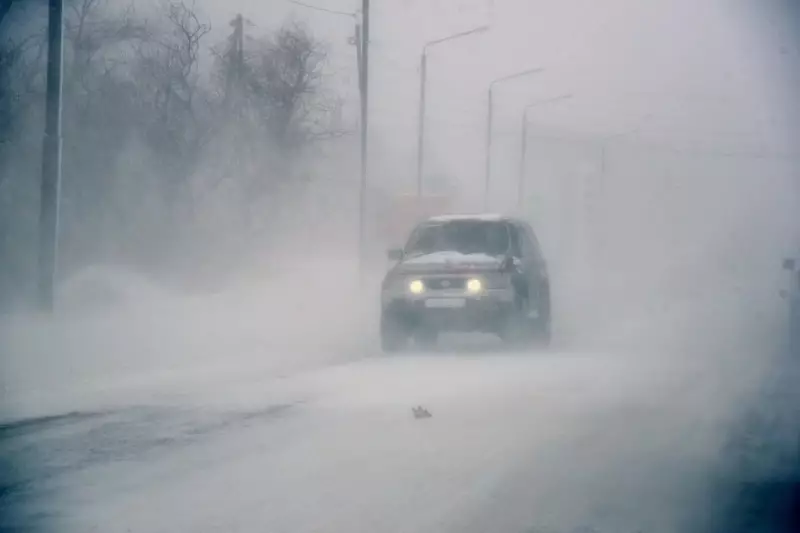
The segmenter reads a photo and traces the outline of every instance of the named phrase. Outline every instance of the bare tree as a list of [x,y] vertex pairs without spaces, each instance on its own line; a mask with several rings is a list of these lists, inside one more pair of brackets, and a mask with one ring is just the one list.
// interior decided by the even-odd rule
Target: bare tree
[[132,4],[120,12],[110,12],[107,0],[74,0],[68,6],[65,22],[65,35],[71,54],[68,80],[80,87],[85,95],[91,94],[93,88],[89,85],[100,75],[109,75],[125,55],[122,47],[129,44],[146,40],[148,36],[147,24],[137,18]]
[[27,85],[24,83],[20,84],[20,77],[25,69],[24,60],[24,43],[15,43],[10,40],[0,44],[0,143],[8,141],[14,116],[19,108],[22,98],[20,85]]
[[165,175],[173,183],[168,194],[174,199],[192,171],[203,143],[207,141],[206,126],[198,120],[198,106],[207,103],[204,99],[196,101],[201,90],[197,70],[203,39],[211,30],[210,24],[202,20],[195,8],[182,0],[165,0],[161,7],[163,17],[160,26],[153,27],[149,40],[142,43],[137,52],[137,65],[134,71],[139,101],[143,114],[150,117],[146,135],[151,145],[166,166]]
[[[21,122],[33,105],[41,96],[43,83],[41,66],[43,62],[44,50],[44,42],[41,35],[36,34],[16,42],[9,40],[0,43],[0,150],[13,143],[20,130]],[[7,176],[0,172],[0,188]]]
[[287,148],[291,148],[302,142],[301,126],[309,114],[312,100],[319,90],[326,54],[324,46],[302,25],[292,23],[283,26],[272,36],[261,42],[259,48],[248,56],[249,72],[249,83],[251,94],[268,113],[267,120],[278,143]]
[[165,15],[165,27],[148,42],[139,48],[140,71],[145,77],[143,81],[151,92],[151,104],[161,113],[164,120],[168,120],[167,116],[176,106],[190,112],[197,84],[197,66],[202,40],[211,30],[210,24],[201,21],[193,7],[180,0],[170,0],[161,5]]
[[[154,264],[182,251],[173,246],[177,237],[154,227],[167,228],[176,233],[214,225],[214,239],[240,231],[244,240],[269,226],[275,213],[269,208],[285,201],[286,195],[301,190],[304,159],[298,154],[313,142],[343,134],[336,119],[343,102],[325,88],[326,49],[303,25],[290,23],[261,39],[238,33],[216,51],[218,83],[201,76],[197,65],[208,51],[206,42],[211,26],[189,0],[164,0],[156,14],[145,21],[132,8],[118,9],[111,0],[65,0],[65,63],[63,219],[63,262],[66,271],[96,260],[145,257]],[[0,42],[0,162],[7,171],[0,173],[0,256],[16,256],[0,266],[0,287],[16,287],[29,270],[30,258],[22,252],[21,243],[35,242],[36,178],[39,171],[40,117],[44,80],[46,9],[44,0],[13,0],[12,13],[3,21],[8,28],[22,6],[37,14],[30,39]],[[236,82],[236,105],[232,107],[226,84]],[[17,128],[27,122],[35,133],[23,138]],[[0,0],[0,20],[4,15],[9,0]],[[205,215],[224,211],[225,222]]]
[[302,103],[302,110],[299,114],[303,125],[300,134],[304,143],[310,143],[333,139],[352,134],[352,132],[341,125],[341,118],[343,103],[343,98],[320,93],[315,100]]

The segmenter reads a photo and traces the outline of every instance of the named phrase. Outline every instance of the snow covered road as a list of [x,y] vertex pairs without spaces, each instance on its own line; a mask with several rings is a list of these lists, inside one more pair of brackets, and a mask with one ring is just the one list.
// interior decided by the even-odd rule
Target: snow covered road
[[[572,532],[588,526],[599,532],[704,531],[719,509],[717,478],[727,434],[769,364],[764,339],[776,319],[755,299],[752,314],[742,323],[722,314],[726,301],[638,324],[626,319],[621,330],[591,339],[593,350],[566,343],[547,352],[517,353],[454,349],[428,354],[384,356],[377,352],[367,315],[299,304],[295,311],[256,310],[239,299],[222,314],[219,300],[211,313],[150,305],[120,326],[119,316],[74,317],[50,323],[16,321],[2,339],[17,353],[4,364],[3,383],[5,424],[0,427],[0,457],[4,457],[3,493],[10,526],[69,532],[341,532]],[[419,419],[411,415],[413,407],[424,406],[433,416]],[[304,331],[299,316],[315,328]]]
[[[722,442],[729,405],[707,394],[705,410],[697,411],[698,392],[687,392],[687,378],[697,370],[690,365],[677,372],[658,365],[577,353],[466,356],[434,355],[369,360],[322,369],[292,378],[250,382],[219,389],[214,396],[183,397],[166,404],[134,405],[107,411],[78,413],[5,427],[4,455],[25,466],[25,488],[19,491],[21,520],[59,531],[227,531],[571,531],[589,524],[598,531],[683,531],[707,517],[708,480]],[[431,419],[414,419],[411,409],[419,404],[431,412]]]

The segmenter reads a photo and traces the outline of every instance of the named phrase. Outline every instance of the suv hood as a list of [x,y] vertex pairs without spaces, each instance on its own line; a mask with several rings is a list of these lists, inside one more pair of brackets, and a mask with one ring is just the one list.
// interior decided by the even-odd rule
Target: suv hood
[[480,253],[465,254],[457,251],[443,251],[406,258],[395,267],[398,272],[447,272],[455,270],[484,271],[494,271],[499,270],[502,264],[502,258]]

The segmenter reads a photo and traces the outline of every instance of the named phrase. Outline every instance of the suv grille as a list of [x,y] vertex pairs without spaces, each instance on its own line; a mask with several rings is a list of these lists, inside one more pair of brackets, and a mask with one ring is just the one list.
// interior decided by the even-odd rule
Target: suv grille
[[433,278],[425,280],[425,284],[431,289],[435,290],[458,289],[464,289],[466,284],[466,278]]

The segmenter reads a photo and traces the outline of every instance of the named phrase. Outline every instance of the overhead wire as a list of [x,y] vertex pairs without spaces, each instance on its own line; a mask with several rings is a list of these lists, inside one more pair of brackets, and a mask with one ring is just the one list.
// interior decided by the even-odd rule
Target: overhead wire
[[335,10],[314,5],[303,2],[299,0],[286,0],[287,2],[307,8],[313,10],[341,16],[347,16],[355,18],[358,15],[354,12],[347,12]]

